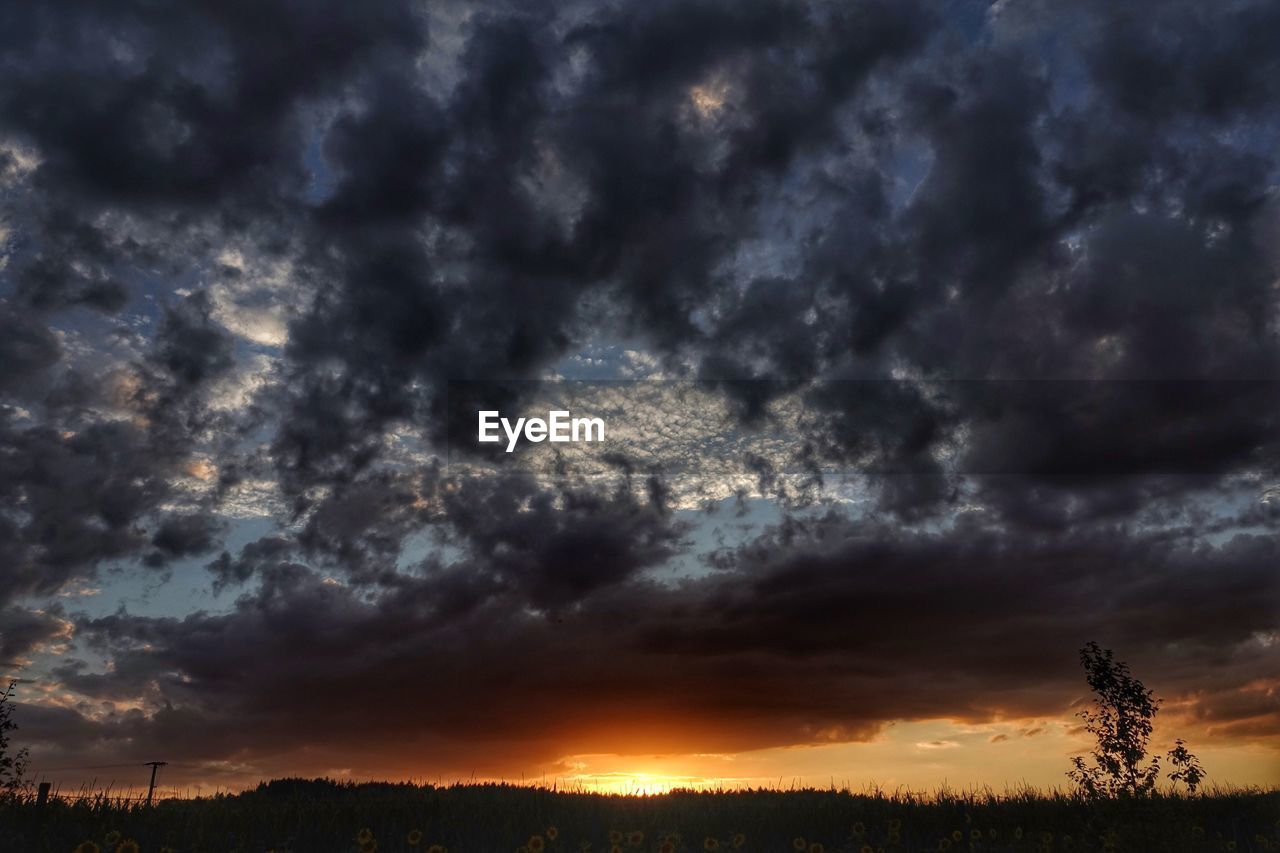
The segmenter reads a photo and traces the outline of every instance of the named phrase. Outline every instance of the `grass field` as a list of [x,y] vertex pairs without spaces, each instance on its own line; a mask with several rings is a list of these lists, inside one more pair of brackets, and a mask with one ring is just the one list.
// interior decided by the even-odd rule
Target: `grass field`
[[1193,797],[1162,795],[1135,800],[1090,802],[1064,794],[857,794],[837,790],[682,792],[643,797],[561,792],[537,788],[495,785],[420,786],[405,784],[339,784],[326,781],[280,780],[239,795],[157,803],[154,807],[107,801],[73,803],[54,801],[39,811],[33,803],[0,805],[0,849],[17,853],[52,851],[70,853],[87,841],[110,853],[177,851],[341,853],[365,850],[476,853],[588,851],[634,853],[717,850],[888,853],[892,851],[1280,851],[1280,791],[1219,791]]

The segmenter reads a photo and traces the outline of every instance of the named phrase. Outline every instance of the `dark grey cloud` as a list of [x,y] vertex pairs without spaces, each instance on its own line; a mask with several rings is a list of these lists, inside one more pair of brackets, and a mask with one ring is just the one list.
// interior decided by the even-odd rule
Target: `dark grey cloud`
[[0,492],[11,512],[4,516],[2,546],[6,568],[0,586],[7,600],[20,595],[56,592],[63,584],[100,560],[129,556],[148,542],[134,521],[153,509],[168,491],[171,459],[156,456],[140,431],[127,424],[98,424],[68,437],[43,427],[5,430]]
[[3,375],[4,391],[22,391],[24,385],[37,380],[42,372],[57,363],[61,356],[61,348],[57,339],[48,327],[36,318],[3,306],[0,316],[0,359],[6,367]]
[[215,549],[220,527],[214,519],[201,514],[169,515],[160,523],[152,536],[151,543],[155,550],[145,558],[149,565],[162,565],[174,558],[199,554]]
[[468,480],[459,488],[446,490],[444,506],[451,529],[468,547],[475,563],[452,570],[482,573],[526,599],[530,606],[540,609],[554,609],[576,603],[597,590],[617,586],[647,568],[658,566],[680,551],[683,524],[673,519],[653,492],[644,503],[634,500],[629,492],[605,496],[591,489],[568,487],[548,491],[526,476],[517,475],[481,481]]
[[51,606],[45,610],[36,611],[11,605],[0,612],[3,629],[0,633],[0,654],[7,661],[23,657],[37,647],[56,638],[68,639],[67,630],[69,626],[61,607]]
[[[642,751],[729,750],[866,738],[888,720],[951,717],[975,722],[1061,714],[1079,694],[1072,653],[1083,633],[1124,649],[1148,683],[1169,699],[1191,699],[1195,714],[1228,736],[1275,736],[1275,700],[1246,686],[1270,672],[1267,642],[1280,598],[1273,576],[1277,545],[1273,536],[1237,536],[1214,547],[1101,526],[1060,537],[1016,539],[968,523],[938,534],[915,534],[834,514],[787,523],[719,556],[708,576],[663,584],[638,576],[582,592],[571,610],[530,612],[520,584],[488,583],[481,565],[405,579],[397,590],[373,599],[294,564],[263,568],[261,589],[240,599],[231,613],[159,618],[121,614],[82,622],[78,630],[118,664],[111,674],[64,669],[63,682],[91,699],[147,695],[159,713],[145,721],[126,713],[95,721],[39,719],[38,736],[57,742],[64,727],[90,726],[109,755],[123,738],[181,752],[181,760],[214,760],[228,749],[275,753],[306,767],[305,749],[339,730],[359,740],[370,770],[417,757],[453,769],[551,761],[568,751],[604,748],[629,725],[650,726]],[[168,727],[182,720],[211,733],[207,742],[170,741]],[[323,702],[336,685],[347,685],[352,702]]]

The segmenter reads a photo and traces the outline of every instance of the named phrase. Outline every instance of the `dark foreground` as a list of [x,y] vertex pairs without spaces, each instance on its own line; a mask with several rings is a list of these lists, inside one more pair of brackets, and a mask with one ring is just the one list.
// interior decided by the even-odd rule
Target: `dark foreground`
[[281,780],[240,795],[159,803],[152,808],[105,802],[75,804],[55,801],[39,812],[34,805],[0,805],[0,851],[69,853],[89,841],[106,853],[139,851],[157,853],[167,848],[180,853],[285,850],[313,853],[360,851],[418,851],[422,853],[508,853],[522,848],[530,853],[665,853],[712,850],[886,853],[905,851],[1280,851],[1280,791],[1231,791],[1193,797],[1157,796],[1140,800],[1091,802],[1060,794],[869,796],[823,790],[714,793],[681,792],[649,797],[623,797],[493,785],[438,787],[388,784],[344,785],[321,781]]

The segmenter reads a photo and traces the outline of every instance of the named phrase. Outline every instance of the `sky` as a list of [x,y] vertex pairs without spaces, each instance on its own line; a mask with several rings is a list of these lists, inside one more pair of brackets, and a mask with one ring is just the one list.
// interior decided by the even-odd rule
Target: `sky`
[[[1152,750],[1184,737],[1218,785],[1280,785],[1280,5],[1269,2],[1194,2],[615,0],[611,2],[13,2],[0,8],[0,668],[19,681],[15,715],[35,773],[63,784],[145,785],[144,761],[168,761],[162,783],[191,790],[235,789],[285,775],[434,780],[503,779],[622,791],[793,784],[903,787],[1057,785],[1089,743],[1076,715],[1089,700],[1077,653],[1090,640],[1112,649],[1163,699]],[[501,448],[476,441],[478,411],[533,418],[557,408],[604,421],[605,441]]]

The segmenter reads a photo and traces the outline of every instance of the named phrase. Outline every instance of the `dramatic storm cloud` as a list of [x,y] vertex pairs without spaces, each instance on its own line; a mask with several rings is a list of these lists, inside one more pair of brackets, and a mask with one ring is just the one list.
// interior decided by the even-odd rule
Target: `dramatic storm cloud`
[[[572,756],[718,753],[875,740],[897,723],[1068,720],[1081,693],[1074,651],[1091,639],[1113,648],[1169,700],[1170,713],[1207,745],[1251,748],[1273,769],[1280,746],[1280,553],[1280,7],[1266,2],[1116,4],[1003,1],[432,3],[206,2],[163,7],[123,0],[50,4],[17,0],[0,8],[0,660],[26,677],[19,718],[38,765],[73,767],[167,758],[191,781],[303,772],[515,775],[572,768]],[[477,410],[542,416],[555,404],[606,421],[606,442],[491,450],[475,442]]]

